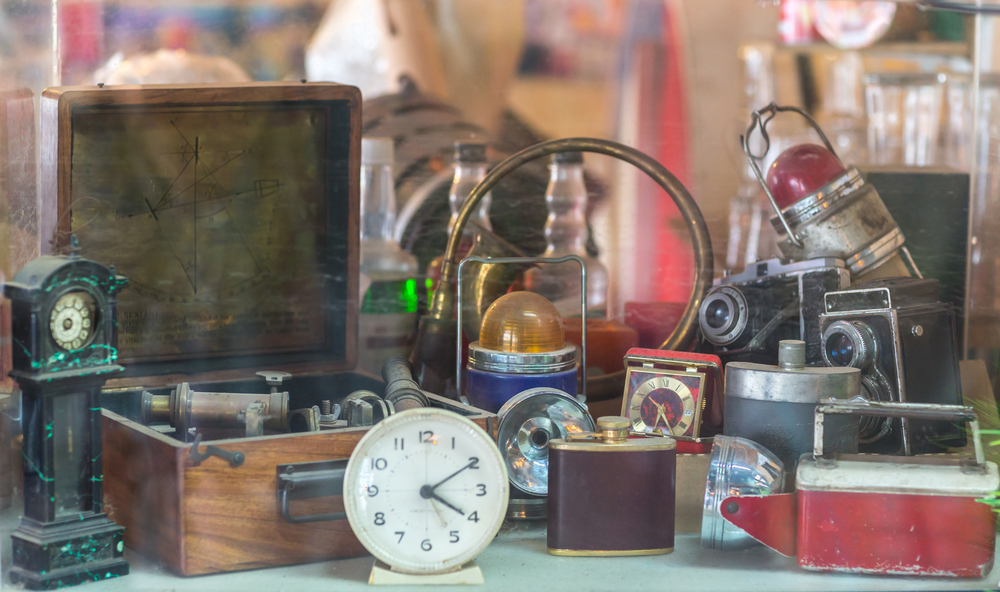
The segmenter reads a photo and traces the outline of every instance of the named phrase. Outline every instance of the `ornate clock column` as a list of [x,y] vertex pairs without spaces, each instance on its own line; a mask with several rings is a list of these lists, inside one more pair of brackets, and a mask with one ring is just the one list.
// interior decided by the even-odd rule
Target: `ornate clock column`
[[12,535],[13,557],[10,579],[31,589],[52,589],[129,574],[129,566],[122,554],[124,529],[111,521],[103,511],[102,466],[101,387],[110,374],[124,370],[116,364],[117,328],[115,293],[127,282],[113,270],[81,258],[75,237],[71,238],[75,251],[69,256],[45,256],[28,263],[6,287],[4,293],[12,302],[13,376],[22,391],[22,426],[24,437],[24,519]]

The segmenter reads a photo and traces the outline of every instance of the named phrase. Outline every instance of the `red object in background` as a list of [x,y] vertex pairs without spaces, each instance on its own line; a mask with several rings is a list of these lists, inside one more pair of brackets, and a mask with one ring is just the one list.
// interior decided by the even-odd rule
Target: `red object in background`
[[169,18],[162,23],[159,31],[162,48],[173,50],[190,48],[193,35],[193,24],[189,19],[179,18]]
[[808,143],[794,146],[784,151],[773,161],[767,173],[766,182],[778,205],[782,210],[811,194],[824,185],[844,174],[846,170],[837,157],[824,147]]
[[698,442],[679,440],[677,442],[676,454],[703,454],[711,452],[712,444],[711,439],[700,439],[703,440]]
[[[711,452],[712,442],[711,438],[701,438],[700,441],[677,440],[676,445],[676,454],[703,454]],[[631,435],[628,439],[638,439],[648,437],[640,435]]]
[[[659,112],[658,151],[654,156],[690,190],[692,180],[689,158],[689,136],[686,97],[687,72],[680,18],[676,13],[675,3],[668,1],[665,5],[664,31],[665,45],[663,55],[662,81],[660,90],[661,102]],[[654,185],[657,197],[654,214],[656,223],[656,244],[651,246],[657,250],[655,273],[657,277],[653,286],[656,299],[666,301],[686,301],[690,293],[694,277],[693,249],[687,232],[674,230],[683,225],[671,222],[680,220],[679,210],[662,189]]]
[[638,347],[658,349],[670,335],[678,323],[686,307],[686,302],[625,302],[624,323],[638,331]]
[[58,20],[60,57],[64,69],[90,68],[94,66],[102,59],[104,34],[103,19],[103,1],[80,1],[60,2],[58,9]]
[[778,31],[780,40],[783,45],[801,45],[810,43],[821,39],[815,25],[812,0],[780,0]]
[[[628,351],[638,345],[639,337],[635,329],[614,320],[592,318],[587,320],[588,339],[587,356],[588,369],[600,368],[602,373],[607,374],[620,371],[622,367],[622,359]],[[566,342],[581,346],[581,322],[579,318],[567,318],[563,320]]]

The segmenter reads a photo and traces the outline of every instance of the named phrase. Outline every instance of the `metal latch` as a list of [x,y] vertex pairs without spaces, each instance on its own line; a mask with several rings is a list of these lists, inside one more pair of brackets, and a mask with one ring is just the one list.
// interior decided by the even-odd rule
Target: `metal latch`
[[294,524],[323,521],[343,520],[347,518],[346,513],[342,512],[299,516],[290,516],[289,507],[291,501],[343,495],[343,483],[345,470],[349,459],[338,459],[334,460],[278,465],[277,470],[277,491],[283,518],[288,522]]
[[207,446],[204,453],[199,452],[198,448],[202,440],[202,434],[198,433],[196,436],[189,453],[188,457],[196,466],[212,456],[216,456],[228,461],[234,468],[242,465],[245,460],[245,455],[239,451],[230,451],[211,445]]

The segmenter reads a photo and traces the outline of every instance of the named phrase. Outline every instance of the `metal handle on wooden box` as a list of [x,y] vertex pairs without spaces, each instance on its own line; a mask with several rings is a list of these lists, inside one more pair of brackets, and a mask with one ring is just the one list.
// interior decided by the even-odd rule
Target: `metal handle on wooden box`
[[234,468],[242,465],[245,460],[245,455],[239,451],[229,451],[209,444],[202,453],[198,449],[201,443],[203,435],[199,433],[196,436],[187,458],[192,461],[196,466],[211,457],[216,456],[228,461]]
[[[780,112],[794,112],[805,118],[818,135],[828,150],[843,164],[832,144],[818,124],[807,112],[800,108],[792,106],[779,106],[773,102],[768,105],[751,113],[751,122],[745,135],[740,137],[743,150],[757,179],[761,185],[770,203],[786,232],[791,242],[798,247],[804,247],[801,238],[794,233],[782,212],[769,188],[757,162],[763,160],[770,148],[770,139],[766,129],[769,122]],[[762,154],[754,154],[749,144],[751,135],[758,128],[764,143],[764,149]]]
[[577,255],[568,255],[559,258],[529,257],[485,258],[477,256],[466,257],[458,264],[457,279],[457,325],[458,329],[456,343],[457,352],[456,373],[456,390],[460,401],[462,390],[462,368],[464,364],[462,353],[463,326],[462,321],[462,300],[463,296],[462,279],[462,273],[468,263],[475,262],[483,264],[504,264],[527,263],[557,264],[570,261],[576,261],[581,267],[581,352],[580,365],[583,374],[581,392],[577,397],[581,403],[586,404],[587,388],[586,364],[587,360],[587,284],[586,265],[583,259]]
[[818,460],[824,456],[824,414],[864,415],[925,420],[955,421],[969,424],[975,451],[975,459],[978,466],[985,467],[985,456],[979,434],[978,420],[974,408],[967,406],[913,403],[862,402],[825,399],[816,407],[814,429],[814,444],[813,457]]
[[343,520],[347,518],[346,513],[342,512],[296,516],[291,515],[289,507],[291,501],[325,497],[342,496],[344,475],[349,458],[325,461],[279,465],[277,487],[282,516],[288,523],[297,524],[322,521]]

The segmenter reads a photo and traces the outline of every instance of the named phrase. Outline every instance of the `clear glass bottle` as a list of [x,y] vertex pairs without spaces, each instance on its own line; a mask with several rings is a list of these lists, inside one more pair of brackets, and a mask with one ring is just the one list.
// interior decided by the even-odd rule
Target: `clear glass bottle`
[[362,296],[359,323],[359,368],[378,375],[385,361],[396,356],[408,357],[416,329],[418,300],[417,285],[418,263],[413,255],[401,249],[393,238],[396,210],[393,172],[393,140],[388,138],[362,138],[361,198],[360,203],[360,264]]
[[[454,229],[460,211],[465,201],[479,182],[486,176],[488,165],[486,143],[478,141],[460,141],[454,143],[454,175],[449,194],[451,213],[448,229],[449,237]],[[473,245],[474,233],[471,224],[476,224],[488,230],[492,230],[489,218],[491,194],[487,193],[482,199],[464,228],[457,254],[457,260],[464,258]],[[435,282],[440,278],[440,271],[443,261],[443,254],[432,260],[428,267],[428,277]]]
[[[601,262],[587,254],[586,245],[588,230],[586,219],[588,196],[584,181],[584,170],[582,153],[557,153],[552,158],[550,181],[546,191],[546,202],[549,213],[545,227],[547,247],[543,257],[559,257],[572,254],[580,256],[586,264],[588,288],[587,293],[588,317],[605,317],[607,305],[608,272]],[[544,264],[529,270],[525,278],[525,289],[542,295],[553,302],[564,318],[580,317],[580,268],[574,261],[558,264]]]
[[850,164],[864,164],[867,160],[867,122],[862,84],[864,69],[863,59],[860,53],[855,51],[846,51],[827,58],[827,82],[822,102],[822,107],[816,118],[835,147],[838,157],[844,162]]

